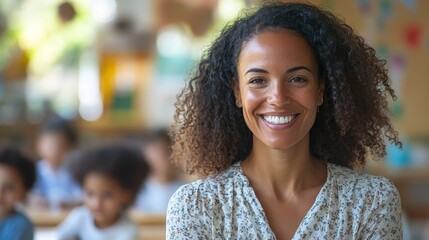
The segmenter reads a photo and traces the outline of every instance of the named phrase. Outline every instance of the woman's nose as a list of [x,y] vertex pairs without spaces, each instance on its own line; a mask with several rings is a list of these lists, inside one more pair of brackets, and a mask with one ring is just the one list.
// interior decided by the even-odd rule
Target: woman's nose
[[275,83],[270,87],[270,91],[268,91],[268,95],[267,100],[269,104],[279,107],[281,107],[285,105],[290,103],[291,101],[290,93],[285,85],[281,83]]

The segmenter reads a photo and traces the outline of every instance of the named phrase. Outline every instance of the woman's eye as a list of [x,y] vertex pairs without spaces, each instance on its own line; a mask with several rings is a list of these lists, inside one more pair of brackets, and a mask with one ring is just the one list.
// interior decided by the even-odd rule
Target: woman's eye
[[306,79],[305,79],[301,77],[292,77],[294,78],[290,79],[290,82],[295,83],[302,83],[306,82]]
[[265,83],[265,80],[262,78],[257,77],[255,78],[250,79],[249,83],[252,84],[261,84]]

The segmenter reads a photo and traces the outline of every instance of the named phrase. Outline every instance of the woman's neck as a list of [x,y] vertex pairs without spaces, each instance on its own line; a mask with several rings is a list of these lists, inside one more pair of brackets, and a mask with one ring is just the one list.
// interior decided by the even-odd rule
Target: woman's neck
[[254,142],[253,149],[249,156],[242,164],[242,168],[244,173],[248,178],[253,187],[262,191],[266,194],[279,199],[292,195],[296,195],[309,188],[323,184],[326,180],[326,166],[323,162],[318,160],[311,156],[308,143],[298,144],[289,149],[283,150],[270,148],[260,142]]

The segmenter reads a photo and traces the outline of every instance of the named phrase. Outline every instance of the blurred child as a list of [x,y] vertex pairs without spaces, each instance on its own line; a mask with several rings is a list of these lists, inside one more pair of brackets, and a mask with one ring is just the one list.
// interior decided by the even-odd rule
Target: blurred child
[[17,210],[17,204],[25,200],[26,194],[32,187],[36,178],[36,171],[34,163],[15,148],[0,146],[0,239],[15,240],[33,240],[34,230],[32,223],[24,214]]
[[132,240],[138,238],[138,227],[129,220],[125,211],[132,203],[143,181],[148,174],[149,168],[143,159],[141,153],[127,145],[120,143],[111,143],[88,149],[79,154],[71,164],[71,172],[74,177],[81,185],[84,191],[84,206],[75,208],[61,225],[58,230],[58,239],[63,240],[67,239],[94,240],[119,240],[126,239]]
[[174,193],[184,182],[180,180],[177,170],[170,162],[171,150],[171,141],[166,130],[158,130],[148,134],[145,140],[143,152],[145,157],[149,164],[151,170],[149,178],[142,187],[135,204],[138,211],[149,213],[155,213],[166,214],[168,203],[170,198]]
[[32,199],[31,204],[38,206],[49,207],[54,210],[64,207],[73,207],[80,203],[82,198],[82,193],[77,183],[73,180],[68,171],[64,166],[64,158],[74,147],[77,143],[77,132],[70,123],[58,117],[51,117],[42,128],[38,138],[37,149],[39,154],[42,159],[37,164],[37,181],[33,190]]
[[423,233],[422,240],[429,240],[429,221],[426,225],[425,230],[424,228]]

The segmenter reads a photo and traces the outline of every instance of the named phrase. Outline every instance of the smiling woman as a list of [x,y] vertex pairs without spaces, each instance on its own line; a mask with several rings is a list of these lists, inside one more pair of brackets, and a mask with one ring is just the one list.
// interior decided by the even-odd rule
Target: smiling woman
[[292,147],[297,147],[304,137],[308,142],[309,131],[313,125],[316,117],[317,107],[323,102],[323,83],[319,80],[317,63],[311,48],[303,38],[293,32],[281,30],[260,33],[245,43],[238,59],[238,74],[239,82],[234,88],[235,96],[237,100],[237,106],[243,108],[243,115],[247,126],[253,134],[253,145],[261,143],[272,148],[285,149]]
[[175,124],[172,134],[174,140],[173,153],[176,162],[185,166],[187,171],[207,178],[184,186],[171,198],[167,215],[167,239],[398,239],[402,237],[399,194],[394,186],[386,179],[355,172],[353,168],[364,165],[368,155],[383,157],[385,153],[385,138],[398,145],[397,133],[392,127],[388,117],[387,96],[395,97],[387,76],[384,61],[376,58],[374,49],[365,44],[362,38],[354,34],[351,28],[330,13],[311,5],[296,3],[272,3],[264,6],[227,26],[202,59],[194,76],[178,98]]

